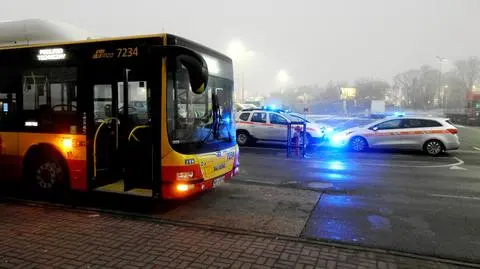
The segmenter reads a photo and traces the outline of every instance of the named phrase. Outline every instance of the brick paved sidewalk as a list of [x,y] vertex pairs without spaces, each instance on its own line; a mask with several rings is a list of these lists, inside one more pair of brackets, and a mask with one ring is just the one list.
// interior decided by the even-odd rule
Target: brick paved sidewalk
[[134,220],[123,217],[87,212],[66,211],[59,208],[44,208],[0,203],[0,268],[163,268],[336,268],[340,269],[357,268],[378,268],[382,269],[403,268],[461,268],[440,263],[392,255],[387,253],[363,251],[344,248],[339,248],[311,243],[305,243],[259,236],[238,234],[167,224],[145,220]]

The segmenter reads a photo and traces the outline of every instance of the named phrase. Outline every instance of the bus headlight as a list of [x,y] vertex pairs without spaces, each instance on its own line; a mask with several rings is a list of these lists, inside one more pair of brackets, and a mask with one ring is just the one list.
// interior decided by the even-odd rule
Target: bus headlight
[[194,185],[188,184],[179,184],[177,185],[176,186],[176,190],[179,192],[185,192],[190,190],[194,188]]

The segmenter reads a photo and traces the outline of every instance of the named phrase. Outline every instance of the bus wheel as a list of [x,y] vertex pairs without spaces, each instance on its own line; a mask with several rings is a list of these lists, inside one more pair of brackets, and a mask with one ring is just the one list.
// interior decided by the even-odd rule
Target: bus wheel
[[40,158],[36,158],[28,165],[27,176],[27,180],[30,186],[36,191],[44,193],[58,192],[62,192],[66,189],[67,185],[67,171],[65,166],[61,159],[53,156],[47,156],[51,154],[41,154]]

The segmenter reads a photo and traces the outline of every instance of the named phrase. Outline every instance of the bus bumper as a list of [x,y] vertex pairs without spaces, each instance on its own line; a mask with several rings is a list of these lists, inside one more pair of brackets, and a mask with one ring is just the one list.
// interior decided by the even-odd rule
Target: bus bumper
[[162,198],[168,200],[185,198],[204,191],[211,190],[224,183],[229,181],[234,176],[238,173],[239,167],[237,167],[222,176],[213,179],[200,181],[195,183],[181,182],[171,182],[162,185],[162,189],[161,190],[162,194]]

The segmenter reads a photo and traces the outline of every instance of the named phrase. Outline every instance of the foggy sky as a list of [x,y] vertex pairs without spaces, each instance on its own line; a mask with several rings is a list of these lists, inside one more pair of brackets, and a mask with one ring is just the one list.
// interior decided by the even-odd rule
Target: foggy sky
[[478,28],[480,20],[480,0],[474,0],[253,0],[232,1],[226,0],[155,0],[117,0],[113,1],[97,0],[68,1],[64,0],[0,0],[0,20],[14,20],[30,18],[37,18],[64,21],[98,34],[108,36],[156,33],[164,31],[181,35],[212,47],[225,53],[230,40],[241,39],[249,49],[255,51],[255,57],[242,64],[245,75],[246,90],[270,92],[279,88],[275,75],[280,69],[285,69],[292,78],[290,86],[310,84],[324,84],[331,80],[346,80],[352,82],[359,77],[375,77],[390,81],[396,73],[425,64],[437,67],[436,55],[446,57],[451,61],[470,56],[480,56],[480,36]]

